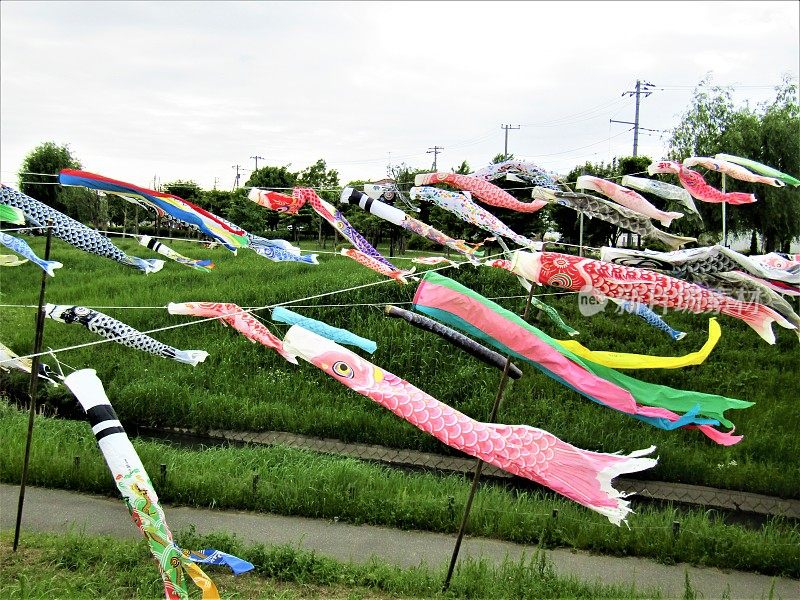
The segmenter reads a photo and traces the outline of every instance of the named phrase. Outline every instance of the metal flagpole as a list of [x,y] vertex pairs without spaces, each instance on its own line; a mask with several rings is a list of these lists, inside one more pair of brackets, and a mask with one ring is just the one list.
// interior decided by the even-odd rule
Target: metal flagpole
[[[16,552],[19,541],[21,521],[25,494],[35,413],[37,388],[39,377],[40,354],[42,345],[44,322],[44,302],[46,285],[48,274],[43,270],[40,290],[35,332],[35,336],[29,393],[30,405],[28,427],[17,512],[13,545],[13,551]],[[52,235],[52,221],[47,222],[47,233],[44,260],[49,261]]]
[[[723,246],[727,247],[728,245],[727,239],[726,216],[726,205],[727,203],[723,201],[722,204],[722,240]],[[726,174],[722,172],[722,186],[721,190],[724,195],[726,192]]]
[[[449,587],[456,563],[465,532],[468,519],[483,467],[484,461],[478,459],[473,476],[473,479],[454,548],[446,577],[443,586],[443,591],[446,591]],[[508,355],[505,364],[489,419],[489,423],[495,422],[500,403],[509,377],[508,375],[511,363],[511,356]],[[531,286],[528,295],[523,315],[523,319],[527,318],[531,304],[534,286]]]

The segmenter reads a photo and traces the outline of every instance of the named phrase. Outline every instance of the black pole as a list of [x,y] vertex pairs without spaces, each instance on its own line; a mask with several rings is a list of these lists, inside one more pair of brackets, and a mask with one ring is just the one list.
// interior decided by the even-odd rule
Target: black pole
[[[13,547],[13,551],[16,552],[18,545],[27,478],[35,413],[36,397],[39,376],[38,376],[44,324],[44,305],[45,291],[48,274],[43,270],[40,290],[36,323],[34,350],[31,372],[31,378],[29,388],[30,408],[26,443],[16,519]],[[46,246],[44,256],[45,261],[49,261],[52,235],[52,221],[48,221],[47,226]]]
[[[457,537],[446,576],[443,586],[443,591],[447,591],[449,587],[465,532],[468,519],[474,497],[476,493],[481,473],[485,462],[478,458],[473,475],[473,479]],[[511,356],[509,355],[506,360],[505,366],[500,380],[494,402],[488,422],[493,423],[496,419],[497,414],[509,376],[508,376],[511,363]],[[523,319],[527,318],[533,293],[533,286],[531,286],[526,302],[523,315]]]

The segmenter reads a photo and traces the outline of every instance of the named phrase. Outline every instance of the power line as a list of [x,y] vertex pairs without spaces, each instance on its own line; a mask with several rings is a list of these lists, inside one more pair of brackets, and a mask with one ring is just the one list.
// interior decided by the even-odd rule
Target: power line
[[522,126],[531,127],[555,127],[584,122],[598,117],[600,112],[605,112],[615,105],[620,104],[625,101],[618,98],[612,101],[598,105],[593,108],[540,123],[536,123],[522,124]]
[[250,156],[250,158],[255,160],[255,169],[253,170],[257,171],[258,169],[258,160],[265,160],[264,157],[262,157],[257,155],[255,156]]
[[563,151],[559,152],[541,154],[529,155],[525,155],[531,157],[544,157],[561,155],[570,153],[575,151],[580,150],[601,144],[606,143],[609,139],[613,139],[620,136],[625,134],[632,129],[632,128],[625,131],[610,137],[584,146],[578,147]]

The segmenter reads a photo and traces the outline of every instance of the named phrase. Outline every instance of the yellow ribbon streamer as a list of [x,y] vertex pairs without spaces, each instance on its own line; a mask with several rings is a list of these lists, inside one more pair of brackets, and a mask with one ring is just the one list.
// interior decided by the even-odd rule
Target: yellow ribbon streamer
[[679,357],[655,356],[605,351],[592,351],[574,340],[556,340],[566,349],[582,357],[607,367],[615,369],[674,369],[703,363],[709,355],[721,337],[721,329],[715,318],[710,318],[709,323],[709,334],[708,339],[700,350]]
[[220,595],[214,583],[204,572],[199,566],[184,557],[182,564],[183,568],[189,575],[193,581],[202,591],[202,600],[220,600]]

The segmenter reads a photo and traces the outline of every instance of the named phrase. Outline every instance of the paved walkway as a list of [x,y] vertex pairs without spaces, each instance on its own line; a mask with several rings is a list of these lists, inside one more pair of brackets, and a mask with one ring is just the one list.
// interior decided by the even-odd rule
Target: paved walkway
[[[373,555],[388,563],[403,567],[416,566],[424,562],[430,567],[447,566],[455,539],[454,535],[398,530],[366,525],[356,526],[338,522],[248,512],[208,510],[165,505],[168,522],[175,532],[194,524],[200,535],[220,531],[234,534],[245,543],[288,544],[344,561],[365,562]],[[685,573],[688,572],[693,588],[705,599],[720,598],[729,590],[727,597],[733,599],[767,598],[774,584],[774,598],[800,599],[800,580],[774,578],[750,573],[691,567],[683,564],[670,566],[643,559],[608,557],[558,549],[545,552],[558,574],[575,577],[583,581],[633,585],[639,590],[658,588],[665,597],[676,598],[683,597]],[[27,487],[21,541],[24,545],[24,530],[63,532],[71,527],[90,535],[103,535],[135,539],[140,537],[121,501],[106,497],[35,487]],[[497,564],[507,557],[513,560],[534,553],[535,547],[481,538],[466,537],[459,557],[483,558]],[[14,528],[19,487],[0,483],[0,529],[7,530]]]

